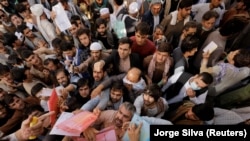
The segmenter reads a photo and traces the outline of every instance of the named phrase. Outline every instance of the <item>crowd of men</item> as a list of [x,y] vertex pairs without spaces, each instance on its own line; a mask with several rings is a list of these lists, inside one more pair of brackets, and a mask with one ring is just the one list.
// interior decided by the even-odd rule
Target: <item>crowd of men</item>
[[[135,113],[150,124],[177,125],[233,125],[250,124],[250,95],[249,91],[250,59],[250,12],[250,0],[118,0],[0,0],[0,128],[0,138],[14,140],[27,140],[32,135],[36,135],[38,140],[50,141],[69,141],[75,139],[69,136],[49,135],[52,128],[50,121],[50,115],[55,113],[58,118],[62,112],[71,112],[75,114],[84,111],[91,111],[98,117],[93,125],[84,130],[82,135],[88,140],[94,140],[99,130],[113,126],[118,140],[122,140],[127,130],[130,141],[139,141],[141,124],[137,125],[130,123]],[[54,89],[58,89],[59,102],[55,105],[61,110],[57,113],[49,111],[48,103],[50,96],[43,93],[43,89]],[[62,6],[70,24],[68,29],[62,31],[61,24],[56,19],[61,17],[60,12],[56,11],[56,6]],[[39,117],[37,126],[28,127],[33,116]]]

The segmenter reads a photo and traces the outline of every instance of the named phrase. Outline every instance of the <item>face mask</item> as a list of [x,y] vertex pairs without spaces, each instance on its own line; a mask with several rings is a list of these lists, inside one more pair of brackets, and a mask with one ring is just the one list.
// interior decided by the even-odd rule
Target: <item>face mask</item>
[[193,90],[200,90],[201,89],[195,82],[191,82],[190,85]]
[[132,85],[132,89],[136,91],[140,90],[144,90],[146,87],[146,85],[145,81],[141,78],[139,82],[135,83],[131,82],[125,77],[123,79],[123,83],[130,84]]
[[24,64],[21,64],[16,67],[20,68],[24,68]]
[[202,29],[205,31],[209,31],[211,29],[208,29],[202,26]]

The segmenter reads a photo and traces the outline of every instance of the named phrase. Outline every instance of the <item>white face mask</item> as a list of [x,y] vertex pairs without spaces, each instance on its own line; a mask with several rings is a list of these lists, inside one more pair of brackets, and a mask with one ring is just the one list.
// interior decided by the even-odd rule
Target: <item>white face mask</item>
[[208,31],[212,29],[208,29],[202,26],[202,28],[204,31]]
[[200,87],[199,87],[194,81],[190,83],[191,88],[194,90],[200,90],[202,88]]
[[141,78],[139,82],[135,83],[134,83],[130,81],[125,77],[123,79],[123,83],[130,84],[132,85],[132,89],[136,91],[143,90],[146,88],[146,84],[144,80]]
[[18,68],[24,68],[24,64],[19,64],[21,65],[17,65]]

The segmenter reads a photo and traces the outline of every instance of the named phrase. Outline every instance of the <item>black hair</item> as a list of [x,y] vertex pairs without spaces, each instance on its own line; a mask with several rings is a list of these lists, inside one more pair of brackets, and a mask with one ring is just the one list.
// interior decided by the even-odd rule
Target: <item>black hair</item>
[[61,42],[62,42],[62,39],[58,38],[54,38],[52,41],[52,46],[55,48],[61,48],[59,47]]
[[160,52],[169,52],[167,53],[171,54],[173,50],[172,44],[162,41],[161,41],[158,46],[157,50]]
[[199,42],[199,38],[197,36],[191,35],[189,35],[185,37],[182,42],[180,47],[182,52],[183,53],[193,50],[194,48],[198,48]]
[[25,60],[30,57],[30,56],[34,54],[31,50],[25,49],[26,50],[22,50],[20,53],[21,58],[24,60]]
[[110,90],[115,90],[113,91],[117,90],[121,90],[123,94],[123,95],[127,94],[128,90],[127,89],[123,83],[123,81],[115,81],[112,85]]
[[79,36],[83,35],[84,34],[85,34],[90,37],[91,37],[91,33],[90,29],[86,28],[80,28],[76,33],[76,34],[79,39]]
[[7,46],[13,47],[13,42],[14,44],[16,40],[18,40],[17,36],[14,35],[16,34],[8,32],[3,34],[4,40],[4,45],[9,45]]
[[16,12],[21,13],[27,10],[25,5],[21,3],[17,3],[15,6],[15,8]]
[[115,3],[119,6],[123,4],[124,0],[114,0]]
[[218,12],[217,12],[214,10],[211,10],[207,11],[207,12],[203,14],[202,19],[203,20],[207,21],[212,18],[216,18],[215,19],[219,18],[219,16]]
[[8,94],[4,96],[4,100],[5,104],[9,107],[9,103],[10,104],[14,102],[14,97],[21,98],[19,97],[15,94],[13,93],[9,93],[11,94]]
[[145,22],[140,22],[135,28],[135,32],[138,32],[142,35],[148,35],[150,30],[150,26]]
[[232,35],[236,33],[238,33],[243,30],[247,23],[248,23],[246,18],[238,16],[236,17],[235,17],[231,19],[230,19],[223,24],[219,29],[220,34],[223,36],[227,36]]
[[213,77],[210,73],[206,72],[203,72],[197,75],[200,77],[202,77],[201,80],[208,85],[212,83],[213,81]]
[[129,44],[130,49],[131,48],[133,41],[128,37],[121,37],[123,38],[119,39],[119,44]]
[[192,107],[192,111],[199,119],[204,121],[208,121],[214,118],[214,110],[212,106],[210,104],[202,103],[203,104],[194,105],[196,106]]
[[11,72],[10,72],[13,79],[14,80],[18,82],[23,82],[26,78],[27,80],[27,75],[26,77],[25,72],[27,69],[23,68],[15,68],[11,69]]
[[56,77],[59,73],[63,72],[66,76],[69,76],[70,75],[68,71],[69,70],[64,69],[66,68],[63,68],[59,69],[56,71],[55,75]]
[[153,83],[153,84],[147,86],[144,91],[143,93],[148,95],[154,98],[154,100],[156,103],[161,96],[162,96],[162,92],[159,86],[158,85]]
[[178,3],[178,8],[177,9],[179,9],[179,8],[182,9],[187,7],[191,7],[193,4],[193,0],[180,0],[179,5]]
[[44,88],[47,87],[45,85],[41,83],[38,83],[34,85],[31,89],[31,95],[35,97],[36,97],[36,94]]
[[106,28],[107,24],[107,23],[105,19],[101,18],[97,18],[95,22],[96,26],[97,29],[98,27],[99,29],[100,25],[104,24]]
[[26,24],[24,23],[18,26],[17,27],[17,31],[18,31],[24,34],[24,30],[28,28]]
[[246,49],[240,49],[238,53],[234,56],[233,61],[234,59],[234,66],[239,67],[243,67],[248,66],[249,68],[250,64],[250,50]]
[[9,72],[10,72],[10,68],[6,65],[0,64],[0,76],[2,76]]
[[63,51],[69,51],[73,49],[74,47],[74,45],[69,42],[65,41],[62,41],[60,44],[60,50]]
[[88,79],[84,78],[80,78],[77,82],[77,88],[84,87],[82,86],[87,86],[91,88],[91,81]]

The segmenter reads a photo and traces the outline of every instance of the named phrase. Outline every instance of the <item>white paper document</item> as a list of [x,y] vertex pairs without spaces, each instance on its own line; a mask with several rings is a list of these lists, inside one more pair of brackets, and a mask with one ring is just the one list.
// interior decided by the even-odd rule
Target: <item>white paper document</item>
[[64,31],[71,27],[71,24],[65,11],[61,3],[59,1],[59,3],[52,7],[52,9],[56,14],[55,20],[54,18],[56,24],[60,30],[60,31]]
[[218,46],[215,42],[211,41],[203,50],[205,52],[209,52],[211,54]]

